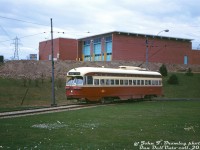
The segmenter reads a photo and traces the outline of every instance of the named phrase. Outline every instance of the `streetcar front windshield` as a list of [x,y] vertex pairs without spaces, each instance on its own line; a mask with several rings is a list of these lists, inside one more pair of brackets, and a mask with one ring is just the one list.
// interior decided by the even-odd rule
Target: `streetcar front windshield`
[[67,77],[67,81],[66,85],[83,85],[83,77],[79,76],[75,76],[77,77]]

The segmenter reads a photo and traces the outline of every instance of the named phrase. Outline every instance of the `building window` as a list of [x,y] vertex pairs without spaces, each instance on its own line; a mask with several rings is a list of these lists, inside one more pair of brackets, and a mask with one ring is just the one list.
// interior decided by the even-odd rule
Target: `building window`
[[91,60],[90,47],[90,40],[85,40],[87,41],[84,41],[83,51],[83,55],[84,61],[90,61]]
[[101,61],[101,38],[98,38],[94,39],[94,58],[95,56],[94,60],[97,61]]
[[187,65],[188,63],[188,56],[185,55],[184,58],[184,64]]
[[109,36],[105,38],[105,45],[106,57],[106,61],[111,61],[112,59],[112,38],[113,37]]

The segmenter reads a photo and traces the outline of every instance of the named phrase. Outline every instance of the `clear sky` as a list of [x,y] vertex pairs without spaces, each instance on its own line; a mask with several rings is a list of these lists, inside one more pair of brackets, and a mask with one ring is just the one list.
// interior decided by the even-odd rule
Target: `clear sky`
[[169,29],[169,32],[163,32],[158,35],[173,37],[193,39],[192,44],[194,49],[200,49],[200,1],[198,0],[0,0],[0,55],[3,55],[7,59],[11,59],[14,55],[15,46],[14,44],[16,36],[19,40],[19,59],[26,59],[29,54],[38,54],[39,41],[43,41],[51,38],[50,33],[50,18],[53,19],[54,38],[60,37],[73,38],[77,38],[99,34],[114,31],[121,31],[135,33],[149,34],[156,35],[162,30]]

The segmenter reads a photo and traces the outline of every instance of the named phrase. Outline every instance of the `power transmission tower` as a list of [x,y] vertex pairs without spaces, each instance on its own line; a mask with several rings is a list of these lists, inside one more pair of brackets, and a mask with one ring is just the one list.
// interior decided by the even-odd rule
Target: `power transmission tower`
[[20,39],[16,36],[16,37],[13,42],[12,44],[14,45],[14,58],[12,59],[17,60],[19,60],[19,56],[18,53],[19,49],[19,45],[21,45],[21,43],[19,43]]

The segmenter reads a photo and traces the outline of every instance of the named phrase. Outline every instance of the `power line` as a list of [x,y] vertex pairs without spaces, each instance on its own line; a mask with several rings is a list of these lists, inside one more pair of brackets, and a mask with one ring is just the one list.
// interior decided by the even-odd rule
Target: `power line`
[[29,35],[21,37],[20,38],[20,39],[29,37],[39,35],[47,32],[41,32],[43,33],[32,34],[34,35]]
[[[43,33],[31,34],[33,35],[28,35],[21,37],[18,38],[20,39],[25,38],[38,35],[46,33],[47,32],[41,32]],[[0,43],[7,42],[13,40],[13,39],[10,40],[0,41]]]
[[36,23],[35,22],[31,22],[19,19],[12,18],[1,16],[0,17],[1,18],[6,19],[13,20],[26,23],[38,25],[44,26],[48,26],[50,25]]
[[9,39],[13,39],[11,37],[5,29],[0,25],[1,28]]

